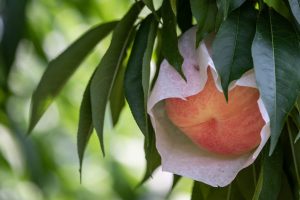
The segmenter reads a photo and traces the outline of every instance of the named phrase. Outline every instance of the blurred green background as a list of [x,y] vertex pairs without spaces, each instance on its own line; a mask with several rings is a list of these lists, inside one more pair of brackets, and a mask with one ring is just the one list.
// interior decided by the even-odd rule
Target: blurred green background
[[[26,133],[28,122],[31,96],[41,77],[49,61],[54,58],[83,33],[93,25],[120,18],[126,13],[133,1],[126,0],[5,0],[0,0],[0,36],[1,40],[0,53],[0,166],[0,200],[63,200],[126,199],[130,200],[139,199],[165,199],[172,183],[172,175],[168,173],[163,173],[158,169],[151,180],[144,185],[136,189],[135,187],[143,177],[145,165],[143,146],[143,137],[133,119],[127,104],[123,110],[117,126],[113,128],[109,111],[107,112],[104,135],[107,154],[104,159],[101,153],[98,139],[94,133],[86,150],[83,167],[82,183],[80,183],[79,162],[77,157],[76,138],[79,108],[83,92],[88,80],[109,44],[110,37],[100,43],[75,74],[43,117],[31,135],[27,138]],[[189,199],[192,182],[184,178],[176,187],[170,198],[177,200]]]

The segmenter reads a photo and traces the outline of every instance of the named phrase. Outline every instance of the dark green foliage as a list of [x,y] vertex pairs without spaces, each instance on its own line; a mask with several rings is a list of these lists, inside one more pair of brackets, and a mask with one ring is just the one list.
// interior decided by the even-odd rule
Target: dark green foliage
[[268,148],[265,148],[262,154],[262,160],[259,178],[258,181],[253,198],[253,200],[274,200],[278,199],[278,196],[280,191],[281,185],[283,157],[282,147],[278,144],[277,147],[271,156],[268,155]]
[[186,0],[177,0],[177,22],[178,26],[181,30],[183,32],[187,31],[187,30],[193,26],[192,23],[192,15],[190,2]]
[[253,67],[253,63],[251,53],[251,47],[255,32],[256,18],[256,12],[252,6],[252,5],[247,3],[243,6],[232,13],[222,24],[219,30],[213,43],[213,57],[214,63],[218,72],[221,77],[221,84],[227,100],[228,96],[228,87],[231,81],[239,79],[244,73]]
[[79,165],[80,177],[82,173],[82,165],[84,153],[85,150],[93,130],[92,116],[91,103],[90,86],[91,80],[90,80],[84,92],[80,108],[80,112],[79,119],[77,135],[77,148],[80,167]]
[[145,151],[146,163],[146,170],[144,175],[139,185],[141,185],[147,181],[151,176],[154,170],[161,165],[161,160],[160,155],[159,155],[155,144],[156,138],[155,138],[153,129],[150,125],[149,130],[149,141],[147,145],[145,141],[144,147]]
[[140,129],[145,136],[147,142],[149,138],[148,133],[148,119],[146,105],[148,95],[149,87],[150,65],[151,58],[153,47],[155,35],[156,35],[157,23],[154,19],[154,15],[150,15],[142,22],[138,31],[135,38],[130,57],[128,61],[128,65],[126,70],[124,83],[125,91],[125,95],[135,120],[137,123]]
[[258,20],[256,32],[252,47],[252,54],[254,62],[254,69],[259,90],[263,101],[270,117],[271,135],[271,139],[270,154],[274,151],[276,145],[284,124],[286,117],[294,105],[300,88],[300,48],[299,48],[297,36],[293,28],[289,23],[289,22],[272,10],[268,12],[262,12]]
[[50,62],[39,83],[37,87],[32,96],[31,108],[31,112],[30,123],[28,131],[30,133],[46,110],[74,72],[85,58],[97,44],[99,42],[110,33],[115,26],[117,22],[110,22],[108,23],[99,25],[91,29],[84,34],[76,41],[71,45],[61,54],[56,58]]
[[298,0],[289,0],[290,7],[294,16],[296,19],[299,25],[300,23],[300,1]]
[[110,108],[113,126],[114,126],[118,123],[119,117],[123,108],[125,105],[125,101],[123,84],[125,71],[125,67],[121,66],[117,74],[116,79],[113,85],[111,93],[109,98]]
[[0,46],[0,65],[2,65],[0,68],[0,86],[5,85],[12,65],[14,61],[17,48],[20,41],[22,39],[25,26],[25,13],[28,0],[5,0],[1,2],[1,17],[3,25],[1,28],[1,33],[3,30]]
[[220,13],[220,14],[222,17],[224,21],[230,13],[230,12],[239,7],[246,1],[244,0],[216,0],[218,9]]
[[184,79],[183,71],[182,73],[182,67],[183,59],[179,51],[178,46],[178,42],[176,30],[176,18],[173,12],[169,1],[164,1],[163,3],[161,12],[163,21],[162,34],[162,44],[161,48],[162,54],[166,59],[176,70]]
[[205,0],[190,0],[191,8],[194,17],[196,18],[197,22],[197,27],[196,44],[197,48],[200,42],[207,34],[212,32],[216,29],[217,13],[217,6],[215,1]]
[[133,30],[133,25],[139,13],[144,6],[140,3],[135,3],[122,20],[118,24],[114,30],[111,43],[108,49],[102,59],[97,68],[94,76],[91,83],[91,96],[92,114],[93,124],[96,130],[99,140],[103,154],[105,155],[103,139],[103,127],[105,112],[106,105],[109,98],[114,81],[118,71],[122,63],[126,53],[127,48],[129,44],[131,33]]
[[[161,7],[155,10],[152,0],[136,1],[124,17],[118,22],[111,22],[97,26],[87,32],[55,59],[51,61],[32,97],[32,106],[29,130],[30,132],[58,93],[91,50],[105,37],[113,30],[112,40],[110,45],[86,87],[81,104],[77,135],[78,153],[81,171],[84,152],[93,130],[95,128],[104,155],[103,127],[106,107],[109,102],[113,126],[117,124],[126,99],[136,123],[145,137],[144,146],[146,162],[146,170],[140,185],[148,180],[161,163],[161,159],[156,147],[156,140],[154,131],[147,113],[147,102],[151,88],[155,82],[161,61],[164,57],[183,77],[182,66],[183,60],[178,48],[177,30],[184,32],[194,25],[197,25],[196,42],[195,47],[207,36],[214,38],[212,53],[213,60],[219,74],[224,94],[227,98],[229,83],[238,79],[247,71],[254,67],[257,84],[262,99],[270,116],[271,132],[271,140],[253,164],[240,172],[230,185],[222,188],[215,188],[199,182],[195,181],[191,193],[191,200],[213,200],[226,199],[230,200],[283,199],[298,199],[300,183],[299,173],[300,159],[300,144],[299,139],[300,135],[300,51],[299,23],[300,15],[299,0],[266,0],[256,1],[234,0],[164,0]],[[119,163],[112,161],[110,165],[110,170],[113,174],[112,186],[121,199],[138,199],[139,195],[131,188],[127,177]],[[1,48],[8,56],[4,59],[13,60],[16,46],[21,37],[20,33],[15,33],[12,46],[3,49],[4,39],[1,44]],[[153,57],[157,64],[157,70],[152,83],[150,79],[150,64]],[[140,12],[145,4],[152,13],[144,18],[140,18]],[[41,57],[45,56],[35,37],[30,37]],[[174,175],[173,184],[167,198],[175,187],[182,176]],[[0,104],[7,101],[6,96],[3,100],[0,93]],[[0,119],[3,119],[3,109],[1,104]],[[3,159],[0,152],[0,161],[7,165]],[[192,23],[192,17],[196,19],[196,24]],[[8,62],[2,59],[1,64]],[[129,51],[129,59],[125,59]],[[267,155],[270,149],[271,156]],[[39,178],[34,177],[37,183]],[[1,67],[2,71],[8,70]],[[0,92],[5,91],[1,88]],[[84,5],[79,3],[75,5]]]

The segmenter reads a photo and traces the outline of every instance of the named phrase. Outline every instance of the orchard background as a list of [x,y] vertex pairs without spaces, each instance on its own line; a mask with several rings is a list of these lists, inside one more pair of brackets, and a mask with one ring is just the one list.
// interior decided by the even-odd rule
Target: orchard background
[[[115,0],[66,0],[62,1],[40,0],[0,0],[0,25],[1,38],[0,53],[0,199],[28,199],[32,200],[49,199],[158,199],[206,199],[210,200],[219,199],[300,199],[300,141],[300,49],[300,0],[145,0],[141,1]],[[184,177],[161,171],[160,165],[161,161],[155,146],[155,136],[145,108],[149,91],[155,82],[160,64],[164,58],[185,78],[181,68],[183,60],[178,49],[178,37],[192,26],[197,26],[196,46],[209,35],[215,35],[212,51],[214,63],[221,78],[221,84],[226,96],[229,83],[238,79],[248,70],[253,67],[256,75],[257,85],[270,117],[271,138],[254,163],[240,172],[229,186],[216,188]]]

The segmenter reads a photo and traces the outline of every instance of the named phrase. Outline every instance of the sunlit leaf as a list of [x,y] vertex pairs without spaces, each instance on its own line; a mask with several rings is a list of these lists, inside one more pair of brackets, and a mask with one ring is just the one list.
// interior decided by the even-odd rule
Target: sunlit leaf
[[127,48],[130,40],[131,34],[133,30],[133,26],[140,12],[143,7],[143,3],[137,1],[131,8],[118,24],[114,30],[111,43],[109,47],[98,66],[94,76],[91,83],[91,95],[92,115],[93,123],[97,133],[103,154],[105,154],[104,150],[103,135],[103,128],[105,112],[105,108],[117,73],[126,53]]
[[258,20],[256,32],[252,47],[252,53],[256,78],[261,97],[265,105],[270,118],[271,136],[270,154],[274,151],[276,145],[288,113],[293,107],[297,97],[300,86],[300,51],[297,36],[289,22],[275,12],[271,10],[267,12],[262,13]]
[[116,76],[115,82],[114,82],[111,93],[109,99],[110,104],[110,108],[112,119],[113,126],[115,126],[117,123],[119,119],[120,114],[125,104],[124,89],[123,84],[124,80],[125,68],[121,66]]
[[97,44],[100,41],[110,33],[117,23],[118,22],[110,22],[103,24],[99,25],[91,29],[85,33],[77,40],[71,45],[61,54],[56,58],[50,62],[39,83],[37,87],[32,96],[31,111],[30,123],[28,132],[31,132],[41,117],[53,100],[58,94],[62,88],[84,59],[91,51]]
[[[285,17],[285,18],[290,19],[290,14],[289,10],[287,6],[284,2],[283,0],[262,0],[270,7],[271,7],[275,10],[280,14]],[[298,5],[299,7],[299,2]]]
[[217,6],[215,1],[207,0],[190,0],[191,8],[192,13],[195,18],[197,22],[197,27],[196,42],[196,46],[198,46],[200,41],[209,33],[215,30],[216,19],[217,15]]
[[265,148],[262,154],[262,161],[259,178],[258,181],[253,198],[253,200],[276,200],[278,197],[280,191],[281,185],[283,158],[283,156],[282,148],[278,144],[275,150],[271,156],[268,155],[268,148]]
[[85,150],[91,135],[93,131],[92,115],[91,104],[90,92],[90,88],[91,78],[89,82],[90,83],[88,83],[84,92],[83,97],[80,108],[79,121],[78,125],[77,138],[77,149],[79,160],[79,164],[80,164],[79,168],[80,176],[81,178],[82,172],[82,164]]
[[174,14],[177,15],[177,9],[176,0],[169,0],[170,2],[171,7]]
[[299,25],[300,23],[300,0],[289,0],[290,7],[292,12],[298,23]]
[[176,30],[176,19],[171,7],[170,2],[168,0],[164,1],[163,0],[162,10],[161,12],[163,21],[162,34],[162,45],[161,47],[162,53],[166,59],[176,70],[183,78],[184,76],[182,71],[182,67],[183,59],[179,51],[178,46],[178,42]]
[[245,4],[240,8],[233,12],[222,24],[219,30],[213,43],[213,57],[214,63],[216,67],[221,78],[221,84],[227,100],[228,96],[228,87],[231,81],[239,79],[244,73],[253,67],[253,63],[251,53],[251,47],[252,43],[255,33],[256,17],[256,13],[253,7],[249,4]]

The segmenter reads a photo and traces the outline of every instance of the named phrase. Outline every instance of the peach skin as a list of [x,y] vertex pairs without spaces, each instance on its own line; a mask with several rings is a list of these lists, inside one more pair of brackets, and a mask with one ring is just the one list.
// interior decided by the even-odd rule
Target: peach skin
[[217,89],[209,67],[207,69],[208,79],[204,88],[202,91],[195,95],[187,97],[186,100],[178,98],[169,98],[165,100],[165,108],[168,116],[172,123],[176,126],[198,146],[210,152],[225,155],[240,155],[249,152],[255,148],[260,144],[261,140],[260,132],[265,123],[261,115],[257,102],[259,98],[259,93],[256,88],[237,86],[230,90],[227,103],[223,94]]

